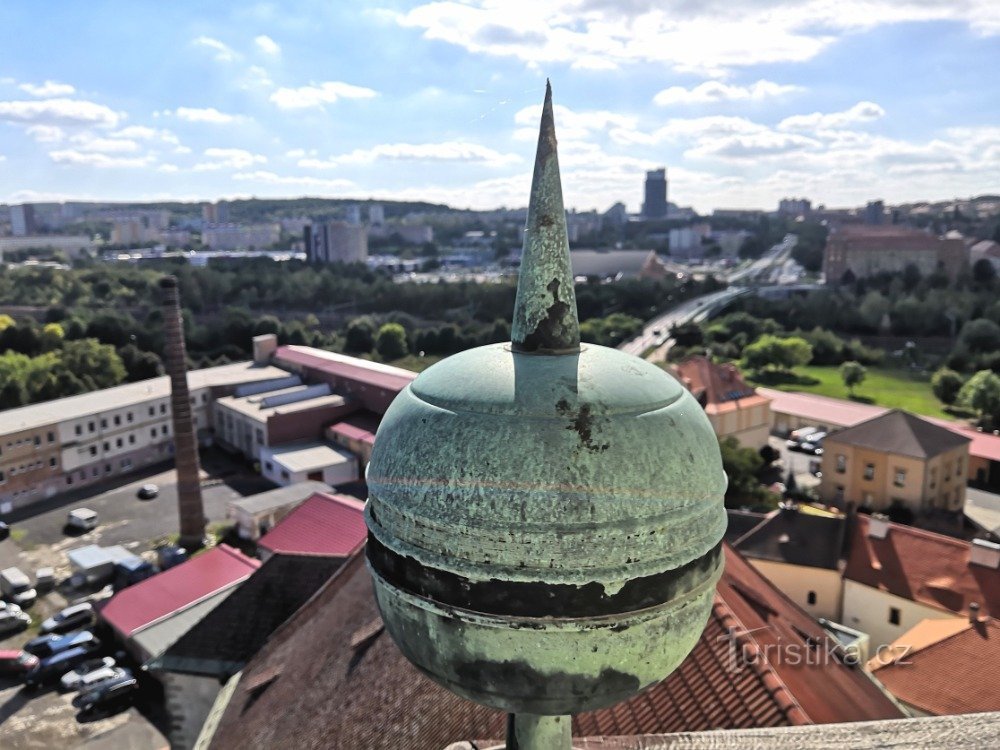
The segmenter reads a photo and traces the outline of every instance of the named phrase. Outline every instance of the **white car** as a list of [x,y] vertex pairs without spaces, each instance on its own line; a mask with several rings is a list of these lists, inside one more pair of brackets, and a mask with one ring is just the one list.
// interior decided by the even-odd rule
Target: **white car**
[[60,684],[64,690],[78,690],[91,683],[84,683],[84,680],[95,674],[105,674],[109,670],[116,668],[116,662],[113,657],[107,656],[90,659],[80,664],[72,670],[66,673],[61,677]]
[[98,517],[96,512],[88,508],[78,508],[69,512],[67,518],[67,526],[72,529],[85,532],[96,528],[98,524]]
[[21,612],[22,610],[20,606],[14,603],[7,602],[3,600],[0,600],[0,614],[5,612],[9,613],[14,614]]

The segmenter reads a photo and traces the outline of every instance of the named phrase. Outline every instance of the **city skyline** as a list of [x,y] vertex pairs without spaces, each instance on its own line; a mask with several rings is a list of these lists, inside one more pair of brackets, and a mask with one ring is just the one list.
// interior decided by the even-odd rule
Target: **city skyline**
[[63,8],[41,20],[28,6],[0,8],[0,23],[14,31],[0,73],[0,200],[12,203],[55,200],[206,200],[314,195],[335,198],[425,200],[472,208],[523,205],[545,77],[553,81],[567,207],[603,210],[618,200],[639,211],[645,171],[668,166],[671,201],[706,212],[714,208],[771,208],[782,197],[801,194],[826,205],[861,205],[875,197],[894,203],[1000,192],[1000,106],[990,72],[1000,66],[1000,8],[987,2],[860,3],[786,2],[682,5],[666,14],[647,1],[562,0],[519,7],[489,2],[387,2],[334,8],[320,2],[299,4],[293,14],[269,4],[178,3],[168,8],[106,2]]

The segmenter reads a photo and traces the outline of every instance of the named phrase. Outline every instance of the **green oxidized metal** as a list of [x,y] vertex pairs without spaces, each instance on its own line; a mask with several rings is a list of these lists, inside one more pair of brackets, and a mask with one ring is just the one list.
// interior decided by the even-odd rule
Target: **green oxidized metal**
[[[722,502],[725,484],[717,440],[699,404],[677,381],[657,367],[613,349],[579,343],[574,300],[568,317],[550,281],[571,279],[561,196],[557,206],[562,256],[557,264],[538,263],[538,247],[526,238],[513,342],[458,353],[424,372],[397,397],[381,422],[368,471],[368,558],[385,627],[407,657],[426,674],[460,695],[505,711],[542,715],[568,714],[612,704],[667,676],[688,654],[704,627],[722,565],[720,542],[727,522]],[[545,292],[556,310],[545,313]],[[545,101],[551,129],[551,100]]]

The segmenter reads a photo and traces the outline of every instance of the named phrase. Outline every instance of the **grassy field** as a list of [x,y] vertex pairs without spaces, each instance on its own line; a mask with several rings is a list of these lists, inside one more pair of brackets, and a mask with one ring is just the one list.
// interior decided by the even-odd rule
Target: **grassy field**
[[[864,382],[856,388],[853,400],[891,408],[899,408],[918,414],[947,419],[956,418],[944,411],[944,405],[934,396],[928,380],[918,374],[903,370],[869,368]],[[780,375],[773,379],[768,372],[756,380],[750,374],[749,379],[757,384],[781,390],[809,392],[835,398],[846,399],[851,398],[836,366],[807,366],[796,368],[795,377]]]

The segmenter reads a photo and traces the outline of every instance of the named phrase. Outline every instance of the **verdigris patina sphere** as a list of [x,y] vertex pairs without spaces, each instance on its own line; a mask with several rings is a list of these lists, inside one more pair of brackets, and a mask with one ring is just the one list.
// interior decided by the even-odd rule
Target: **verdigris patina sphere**
[[[368,562],[385,627],[407,658],[438,683],[469,699],[516,714],[557,717],[619,702],[669,674],[688,654],[705,626],[722,563],[720,542],[727,522],[722,500],[726,484],[717,439],[699,404],[676,380],[657,366],[610,348],[581,344],[556,153],[550,90],[544,104],[510,343],[481,347],[450,357],[423,372],[396,398],[380,423],[367,473]],[[568,748],[568,724],[554,721],[545,730],[561,731]],[[535,747],[547,747],[532,722]]]
[[380,425],[368,471],[368,555],[385,627],[407,657],[431,678],[464,697],[509,712],[569,714],[615,703],[664,678],[687,656],[705,626],[721,567],[720,542],[727,522],[721,499],[726,485],[716,437],[699,404],[677,381],[658,367],[612,349],[584,344],[578,356],[517,354],[502,343],[457,354],[425,371],[395,399]]

